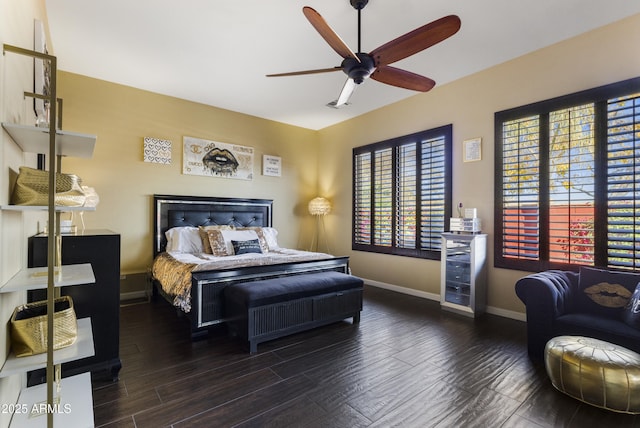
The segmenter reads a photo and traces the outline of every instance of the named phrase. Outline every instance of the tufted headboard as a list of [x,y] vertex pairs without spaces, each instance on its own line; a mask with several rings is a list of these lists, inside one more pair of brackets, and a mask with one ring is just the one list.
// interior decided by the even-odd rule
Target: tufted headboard
[[263,226],[272,226],[272,200],[185,196],[163,195],[154,195],[154,227],[153,231],[154,241],[154,257],[165,249],[167,243],[165,233],[169,228],[183,226],[232,225],[236,227]]

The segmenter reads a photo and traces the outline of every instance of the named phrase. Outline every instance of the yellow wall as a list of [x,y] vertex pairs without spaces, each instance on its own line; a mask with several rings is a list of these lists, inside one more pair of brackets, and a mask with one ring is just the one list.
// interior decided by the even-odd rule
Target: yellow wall
[[[319,156],[325,166],[320,172],[318,184],[319,192],[334,195],[335,210],[325,224],[338,253],[350,255],[353,273],[383,283],[378,285],[404,287],[406,292],[432,297],[439,294],[440,262],[351,251],[350,235],[352,194],[351,185],[351,151],[354,147],[443,125],[453,122],[453,204],[462,202],[465,207],[477,207],[484,231],[489,234],[488,304],[492,312],[523,319],[524,307],[514,294],[514,283],[524,272],[493,269],[494,127],[494,112],[634,77],[640,76],[640,14],[622,21],[532,53],[447,85],[438,86],[429,93],[417,95],[407,100],[320,131]],[[463,163],[461,148],[463,139],[482,137],[482,161]]]
[[[283,245],[308,249],[314,226],[306,211],[306,202],[317,194],[331,198],[334,210],[325,220],[328,244],[333,253],[350,256],[353,272],[378,285],[429,298],[438,298],[440,265],[435,261],[351,251],[351,161],[354,147],[451,123],[454,127],[453,202],[476,208],[483,223],[483,231],[489,234],[489,277],[488,302],[491,312],[522,319],[524,308],[515,295],[513,285],[525,272],[493,269],[494,112],[633,77],[640,75],[640,56],[633,55],[640,41],[640,14],[625,20],[540,50],[409,99],[328,128],[315,132],[67,73],[60,73],[60,93],[64,100],[64,129],[98,134],[95,156],[90,160],[66,159],[62,169],[78,174],[99,192],[101,201],[96,212],[84,214],[87,227],[110,228],[122,234],[122,273],[145,272],[151,261],[151,194],[157,193],[274,198],[275,225],[280,231]],[[250,146],[256,149],[255,180],[247,181],[181,175],[181,148],[184,135]],[[173,140],[173,164],[169,167],[142,162],[142,139],[147,136]],[[283,178],[260,176],[261,154],[281,155],[283,162]],[[482,137],[482,161],[464,164],[461,152],[462,140]]]
[[[96,189],[101,199],[96,211],[83,214],[86,228],[109,228],[121,234],[122,273],[145,272],[152,262],[152,194],[194,195],[274,199],[274,226],[280,231],[279,243],[294,248],[307,248],[310,244],[310,230],[314,226],[306,211],[306,203],[316,195],[317,133],[304,129],[119,85],[61,71],[59,75],[60,95],[64,101],[63,129],[98,135],[95,151],[92,159],[64,158],[62,170],[79,175],[85,184]],[[187,175],[182,175],[182,158],[183,136],[187,136],[254,147],[254,180],[245,180]],[[143,162],[143,138],[148,136],[172,141],[172,162],[170,166]],[[282,177],[262,176],[262,154],[282,157]],[[81,224],[77,217],[73,223]]]

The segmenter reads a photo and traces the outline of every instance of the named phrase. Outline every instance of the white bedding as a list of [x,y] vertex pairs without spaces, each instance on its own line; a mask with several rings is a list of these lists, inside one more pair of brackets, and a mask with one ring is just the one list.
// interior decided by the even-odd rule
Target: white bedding
[[305,261],[322,260],[335,258],[330,254],[282,248],[275,248],[266,253],[253,253],[218,257],[211,254],[199,253],[165,252],[158,255],[154,261],[152,268],[153,277],[160,283],[165,294],[173,297],[173,304],[186,312],[191,312],[191,272],[238,268],[242,267],[271,265]]
[[204,271],[239,267],[268,265],[300,261],[317,260],[333,258],[330,254],[283,248],[279,248],[265,253],[255,253],[217,257],[211,254],[202,253],[198,254],[168,252],[175,259],[183,263],[192,263],[198,265],[191,271]]

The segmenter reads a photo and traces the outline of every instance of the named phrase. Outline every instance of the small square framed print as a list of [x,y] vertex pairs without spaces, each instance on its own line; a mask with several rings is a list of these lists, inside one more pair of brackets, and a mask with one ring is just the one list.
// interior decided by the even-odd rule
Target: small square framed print
[[481,160],[482,146],[482,138],[472,138],[474,139],[463,140],[463,161],[466,162],[478,161]]
[[276,176],[280,177],[282,170],[281,157],[274,156],[268,155],[263,155],[263,176]]

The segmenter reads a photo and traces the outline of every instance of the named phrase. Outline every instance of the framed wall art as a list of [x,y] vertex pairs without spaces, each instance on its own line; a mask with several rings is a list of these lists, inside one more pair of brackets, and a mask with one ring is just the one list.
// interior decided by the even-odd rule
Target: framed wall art
[[185,136],[183,139],[183,174],[190,175],[196,175],[249,180],[253,180],[253,167],[254,149],[250,147],[213,141]]
[[463,161],[466,162],[478,161],[481,160],[481,148],[482,138],[472,138],[474,139],[463,140]]
[[143,146],[143,158],[144,162],[164,164],[166,165],[171,164],[172,156],[171,149],[172,151],[172,142],[169,140],[159,139],[145,136]]
[[282,168],[281,157],[274,156],[270,155],[263,155],[263,175],[268,176],[275,176],[280,177],[282,172]]

